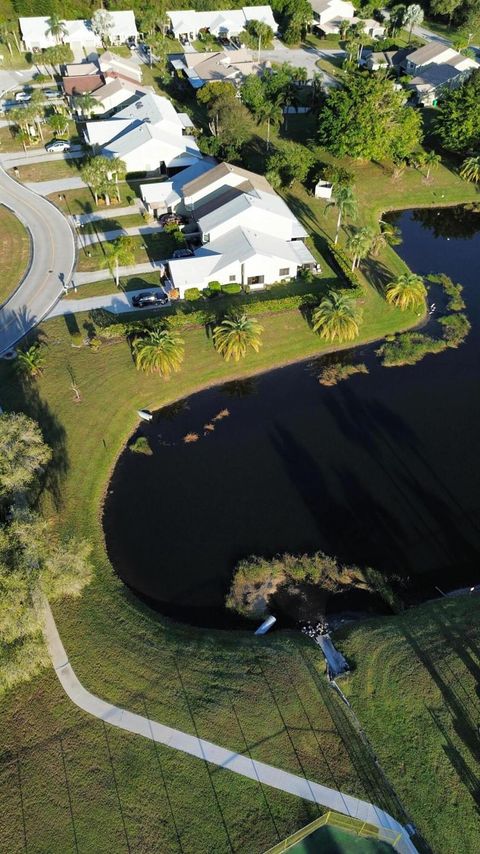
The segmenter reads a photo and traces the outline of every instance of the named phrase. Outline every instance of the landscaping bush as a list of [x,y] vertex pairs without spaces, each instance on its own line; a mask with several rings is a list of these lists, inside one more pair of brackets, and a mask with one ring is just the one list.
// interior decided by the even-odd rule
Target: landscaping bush
[[202,298],[202,294],[198,288],[194,287],[185,290],[184,295],[184,299],[191,302],[199,300]]
[[120,338],[125,335],[125,325],[121,323],[116,323],[101,327],[100,326],[99,333],[103,339],[110,340]]
[[208,290],[212,293],[217,293],[221,292],[222,288],[222,286],[220,282],[216,281],[212,281],[208,283]]
[[327,244],[326,254],[332,265],[332,266],[346,283],[350,291],[354,291],[356,295],[360,295],[363,293],[363,289],[357,276],[356,273],[351,270],[351,263],[339,249],[332,244]]
[[238,294],[242,292],[242,286],[237,283],[229,283],[222,286],[222,292],[227,295],[233,295]]
[[73,332],[71,336],[71,346],[74,347],[79,348],[83,346],[84,342],[84,337],[81,332],[77,331],[79,332]]
[[319,383],[325,386],[334,386],[339,382],[347,379],[348,377],[357,373],[361,373],[368,374],[368,368],[364,363],[354,364],[344,364],[340,362],[335,362],[322,368],[319,377]]

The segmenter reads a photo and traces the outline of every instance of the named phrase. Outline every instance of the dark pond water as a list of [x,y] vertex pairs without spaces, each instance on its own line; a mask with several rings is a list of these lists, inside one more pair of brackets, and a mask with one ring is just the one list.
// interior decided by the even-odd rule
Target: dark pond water
[[[243,556],[323,550],[345,562],[367,565],[405,579],[412,598],[436,595],[434,584],[448,590],[477,579],[480,544],[480,395],[480,213],[454,211],[407,212],[395,217],[405,240],[398,250],[412,269],[420,273],[444,272],[463,284],[472,330],[464,346],[427,358],[417,366],[385,369],[378,364],[373,347],[359,348],[354,355],[369,365],[369,375],[358,375],[330,389],[320,386],[313,366],[305,363],[273,371],[255,379],[203,392],[157,414],[152,424],[141,423],[137,435],[148,436],[154,455],[149,457],[125,451],[118,461],[106,500],[104,522],[107,546],[113,566],[128,586],[165,613],[201,624],[231,625],[222,607],[234,566]],[[199,441],[184,443],[184,436],[196,433]]]

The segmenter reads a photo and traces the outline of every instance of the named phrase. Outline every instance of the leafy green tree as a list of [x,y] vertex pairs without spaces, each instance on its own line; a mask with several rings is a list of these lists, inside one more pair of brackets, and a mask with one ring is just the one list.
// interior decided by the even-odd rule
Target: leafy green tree
[[441,162],[441,157],[434,150],[429,150],[425,155],[423,159],[423,164],[426,168],[426,177],[427,182],[430,178],[430,175],[432,170],[438,167]]
[[458,7],[462,4],[462,0],[429,0],[429,11],[435,15],[448,16],[449,26],[451,26],[453,16]]
[[20,372],[30,377],[37,378],[42,374],[46,359],[45,348],[42,344],[35,343],[25,350],[18,350],[17,355],[17,367]]
[[235,159],[250,136],[248,111],[237,99],[235,86],[227,81],[220,83],[209,83],[198,90],[197,97],[198,101],[206,105],[209,122],[209,129],[217,141],[204,143],[207,153],[222,156],[226,159]]
[[228,315],[214,330],[213,335],[214,344],[219,354],[229,361],[232,357],[236,363],[246,356],[248,349],[252,348],[255,352],[259,351],[261,344],[261,335],[263,328],[257,319],[250,317],[245,313]]
[[402,235],[400,229],[388,223],[381,221],[381,231],[372,234],[372,241],[369,254],[375,257],[379,255],[380,251],[387,246],[394,246],[399,245],[402,241]]
[[421,307],[425,300],[427,291],[421,277],[412,273],[406,273],[401,275],[395,280],[388,284],[386,290],[386,299],[388,303],[397,307],[404,311],[408,309],[415,309]]
[[404,25],[405,20],[406,6],[403,4],[398,4],[391,9],[387,26],[389,35],[393,37],[401,30]]
[[358,336],[361,319],[361,313],[355,304],[354,300],[343,294],[332,291],[320,301],[312,316],[313,330],[328,342],[336,342],[341,343],[354,340]]
[[114,19],[110,12],[102,8],[97,10],[91,17],[91,24],[93,32],[102,40],[102,44],[106,47],[110,42],[110,38],[111,32],[114,26]]
[[466,158],[463,162],[460,173],[460,176],[464,179],[473,183],[480,183],[480,156],[477,155]]
[[247,23],[245,30],[241,33],[240,38],[241,43],[253,50],[270,49],[273,45],[274,33],[270,26],[261,21],[252,20]]
[[475,71],[461,87],[446,92],[440,102],[434,127],[436,134],[444,148],[459,153],[468,153],[480,149],[480,69]]
[[47,123],[51,129],[55,136],[61,135],[65,134],[68,128],[68,117],[63,114],[55,113],[47,117]]
[[345,219],[355,220],[357,214],[358,206],[352,187],[347,184],[339,184],[336,189],[334,185],[334,192],[332,201],[327,204],[325,210],[331,207],[336,207],[338,212],[334,244],[337,245],[342,221]]
[[410,155],[418,146],[422,138],[421,117],[418,111],[406,105],[404,92],[396,91],[392,81],[385,76],[355,71],[347,76],[344,87],[330,91],[319,117],[318,139],[320,143],[337,156],[348,155],[356,159],[364,159],[381,161],[387,159],[401,160]]
[[241,100],[254,116],[258,118],[260,112],[266,102],[266,98],[265,87],[261,77],[256,74],[249,74],[244,80],[240,88]]
[[58,74],[60,74],[60,67],[61,65],[70,61],[72,55],[71,50],[69,45],[57,44],[53,46],[45,49],[42,53],[42,59],[46,65],[51,65]]
[[174,372],[178,371],[184,358],[184,341],[175,330],[165,328],[153,330],[143,337],[138,337],[133,340],[132,347],[137,369],[150,373],[159,373],[165,380]]
[[294,180],[304,182],[314,162],[314,154],[307,148],[299,143],[290,142],[283,142],[280,148],[272,155],[267,159],[267,178],[272,184],[272,186],[292,186]]
[[44,35],[52,35],[57,44],[61,43],[68,32],[66,24],[57,13],[54,13],[46,20],[47,28]]
[[132,237],[122,236],[111,242],[106,242],[102,244],[104,248],[105,254],[102,265],[108,267],[114,278],[117,288],[119,287],[119,266],[129,266],[135,264],[135,245]]
[[97,205],[100,194],[104,196],[107,205],[110,205],[110,197],[115,168],[115,161],[102,155],[98,155],[89,159],[84,165],[81,171],[81,177],[90,188],[94,196]]
[[4,499],[7,496],[14,496],[27,490],[34,480],[43,473],[51,458],[51,450],[44,442],[42,434],[37,423],[22,413],[0,414],[0,498]]

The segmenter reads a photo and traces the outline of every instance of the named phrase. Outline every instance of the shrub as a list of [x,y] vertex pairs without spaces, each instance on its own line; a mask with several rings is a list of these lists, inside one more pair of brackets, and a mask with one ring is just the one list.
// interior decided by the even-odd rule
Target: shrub
[[237,283],[228,283],[222,286],[222,292],[227,295],[233,295],[238,294],[242,292],[242,286]]
[[95,337],[90,340],[89,344],[90,348],[93,352],[96,352],[100,349],[101,345],[101,339],[97,337]]
[[84,338],[81,332],[78,331],[71,334],[71,346],[74,347],[79,348],[83,346],[84,342]]
[[125,335],[125,325],[121,323],[115,323],[100,328],[99,331],[101,337],[107,340],[118,339]]
[[185,290],[184,295],[184,299],[188,301],[196,301],[202,299],[202,294],[198,288],[194,287]]
[[443,339],[446,346],[456,348],[463,342],[471,329],[471,325],[466,315],[462,313],[454,313],[438,319],[443,328]]
[[351,263],[339,249],[332,244],[327,244],[327,249],[326,253],[334,268],[350,289],[354,291],[356,295],[360,295],[363,293],[363,289],[355,272],[351,271]]
[[416,332],[409,332],[398,335],[393,341],[385,342],[376,352],[381,358],[383,366],[393,366],[412,365],[423,359],[426,355],[440,352],[446,349],[447,343],[441,339],[435,339],[425,334]]
[[222,288],[222,286],[220,282],[216,281],[212,281],[208,283],[208,290],[212,293],[217,293],[221,292]]
[[132,452],[147,455],[152,455],[153,453],[147,438],[143,436],[139,436],[135,441],[130,444],[129,448]]

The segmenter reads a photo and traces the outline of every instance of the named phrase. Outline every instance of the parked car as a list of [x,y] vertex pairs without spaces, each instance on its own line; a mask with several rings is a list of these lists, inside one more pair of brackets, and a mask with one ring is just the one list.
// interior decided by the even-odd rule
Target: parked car
[[54,139],[45,145],[46,152],[57,153],[70,151],[71,145],[68,140],[60,139]]
[[52,88],[43,90],[43,95],[48,99],[52,99],[61,97],[61,93],[59,89],[55,89]]
[[173,260],[174,259],[178,259],[190,257],[194,254],[192,250],[186,248],[182,248],[174,251],[172,255]]
[[158,219],[159,224],[163,226],[170,224],[177,224],[179,225],[184,223],[185,221],[183,217],[177,214],[171,213],[166,213],[161,215]]
[[31,100],[32,94],[28,92],[24,91],[20,91],[15,94],[15,101],[19,103],[23,102],[27,102]]
[[166,305],[168,302],[168,295],[163,291],[158,291],[154,292],[143,292],[132,297],[132,305],[139,308],[146,307],[153,307],[157,305]]

